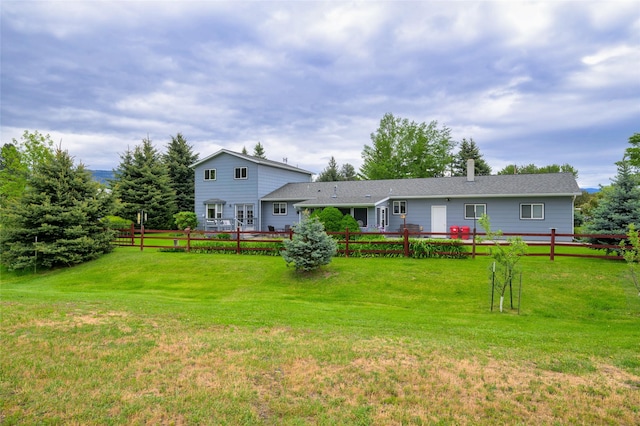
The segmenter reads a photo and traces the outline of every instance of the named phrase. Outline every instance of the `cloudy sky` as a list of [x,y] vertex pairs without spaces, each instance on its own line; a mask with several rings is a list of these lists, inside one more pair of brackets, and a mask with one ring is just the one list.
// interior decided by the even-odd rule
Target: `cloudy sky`
[[595,187],[609,184],[632,134],[640,131],[640,1],[493,2],[489,1],[137,1],[51,1],[5,0],[1,1],[1,137],[4,144],[28,129],[47,133],[90,169],[113,169],[119,164],[121,154],[148,136],[161,152],[179,131],[203,158],[222,148],[252,152],[257,141],[264,146],[268,158],[316,172],[323,171],[332,155],[340,165],[348,162],[358,168],[362,163],[361,153],[385,113],[418,122],[432,122],[450,128],[455,141],[472,138],[495,173],[508,164],[570,164],[578,170],[580,187]]

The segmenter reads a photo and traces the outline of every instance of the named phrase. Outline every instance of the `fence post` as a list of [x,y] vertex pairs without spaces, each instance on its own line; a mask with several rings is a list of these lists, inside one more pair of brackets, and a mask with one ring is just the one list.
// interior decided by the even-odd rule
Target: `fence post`
[[555,240],[556,228],[550,228],[551,230],[550,252],[550,261],[554,261],[555,253]]
[[141,228],[140,245],[140,251],[143,251],[144,245],[144,226],[142,223]]
[[131,246],[135,246],[135,227],[133,221],[130,225],[130,232],[131,242]]
[[410,253],[409,252],[409,232],[407,228],[405,227],[403,232],[404,236],[404,242],[403,240],[404,246],[404,257],[409,257]]
[[474,226],[473,230],[472,249],[472,259],[475,259],[476,255],[476,227]]
[[191,232],[191,228],[188,228],[186,229],[187,233],[187,246],[186,250],[188,254],[190,252],[191,238],[190,239]]
[[236,249],[236,253],[239,254],[241,253],[240,236],[240,227],[237,227],[236,235],[237,245]]
[[349,231],[348,226],[345,230],[345,257],[348,258],[349,256]]

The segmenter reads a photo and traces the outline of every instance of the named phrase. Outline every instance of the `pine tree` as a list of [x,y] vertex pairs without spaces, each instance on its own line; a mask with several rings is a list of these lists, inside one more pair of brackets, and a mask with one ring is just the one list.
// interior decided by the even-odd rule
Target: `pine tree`
[[66,151],[58,149],[53,156],[36,165],[27,181],[27,188],[18,202],[2,212],[2,233],[0,239],[0,245],[2,253],[2,263],[9,268],[17,270],[38,267],[70,266],[94,259],[112,250],[112,232],[108,230],[101,220],[110,213],[111,197],[100,189],[100,185],[92,180],[91,173],[81,164],[74,167],[73,160]]
[[459,152],[454,157],[452,168],[452,172],[453,176],[465,176],[467,173],[467,160],[473,159],[475,164],[474,170],[476,175],[491,175],[491,168],[483,159],[478,147],[471,137],[469,141],[463,138],[461,143]]
[[264,148],[260,142],[258,142],[254,147],[253,156],[262,159],[266,159],[265,151]]
[[286,249],[281,253],[287,264],[293,263],[296,270],[308,272],[330,263],[337,249],[337,244],[325,231],[323,226],[320,222],[317,217],[310,217],[306,215],[299,224],[294,226],[294,232],[291,240],[285,239],[283,243]]
[[195,195],[194,170],[190,166],[197,161],[199,155],[192,152],[192,148],[179,132],[175,137],[171,137],[171,141],[167,147],[167,152],[163,157],[169,176],[171,189],[176,193],[176,207],[178,212],[194,211]]
[[171,229],[175,226],[173,216],[177,211],[175,199],[175,193],[171,187],[169,174],[158,153],[149,139],[144,139],[141,145],[136,146],[133,151],[127,150],[121,157],[121,162],[118,168],[114,172],[115,178],[112,183],[112,189],[114,194],[119,200],[121,204],[120,216],[126,219],[137,221],[138,213],[144,211],[146,215],[145,227],[152,229]]
[[[617,163],[618,173],[611,186],[611,190],[605,192],[598,205],[592,212],[591,220],[585,227],[586,232],[592,234],[610,234],[621,235],[626,234],[629,225],[633,224],[636,229],[640,228],[640,183],[637,176],[632,173],[631,165],[626,159]],[[618,245],[621,239],[616,239],[595,237],[590,239],[590,243],[597,244]],[[615,249],[607,249],[607,252],[618,251]]]
[[328,165],[318,176],[316,180],[318,182],[330,182],[339,181],[343,180],[338,170],[338,167],[335,158],[332,156],[329,161]]

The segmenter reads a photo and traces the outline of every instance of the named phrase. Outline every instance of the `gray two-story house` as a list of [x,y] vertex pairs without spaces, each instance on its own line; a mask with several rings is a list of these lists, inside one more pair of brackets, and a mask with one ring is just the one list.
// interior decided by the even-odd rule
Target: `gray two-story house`
[[261,201],[262,197],[290,182],[311,182],[313,173],[284,163],[267,160],[223,149],[191,165],[195,172],[195,212],[199,219],[199,228],[207,230],[235,230],[238,226],[243,230],[257,230],[266,229],[270,221],[264,222]]
[[468,165],[469,175],[462,177],[329,182],[311,182],[312,173],[284,164],[223,150],[194,164],[196,175],[196,212],[201,219],[201,227],[207,229],[219,229],[221,219],[225,225],[253,230],[284,229],[300,220],[302,211],[333,206],[353,216],[364,230],[396,231],[409,224],[435,236],[445,236],[451,227],[472,228],[485,212],[491,219],[492,227],[507,233],[548,233],[552,227],[559,233],[573,233],[574,200],[581,192],[573,175],[568,173],[475,176],[473,164]]

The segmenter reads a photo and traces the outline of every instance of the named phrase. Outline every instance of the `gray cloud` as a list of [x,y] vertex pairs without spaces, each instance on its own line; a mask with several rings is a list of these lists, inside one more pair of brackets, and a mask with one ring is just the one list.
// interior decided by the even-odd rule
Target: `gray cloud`
[[360,154],[385,112],[425,123],[434,120],[450,128],[455,139],[473,138],[495,171],[510,163],[570,163],[579,170],[581,186],[607,185],[632,133],[640,131],[640,79],[636,70],[640,64],[640,25],[637,2],[184,2],[128,1],[97,2],[4,0],[1,11],[2,37],[2,143],[19,137],[25,128],[49,133],[89,168],[115,168],[120,154],[149,135],[160,149],[180,131],[203,157],[221,148],[250,150],[260,140],[270,158],[320,172],[331,158],[360,167]]

